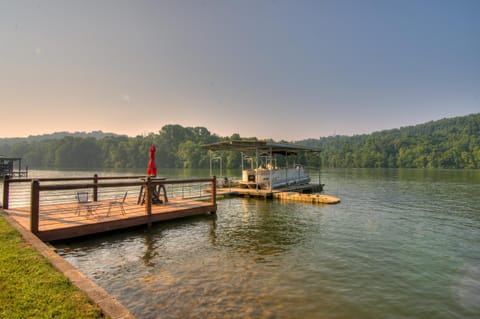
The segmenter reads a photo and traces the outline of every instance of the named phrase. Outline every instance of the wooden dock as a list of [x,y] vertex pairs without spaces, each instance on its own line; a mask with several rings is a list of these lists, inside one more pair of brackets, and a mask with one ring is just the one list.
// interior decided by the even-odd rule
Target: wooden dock
[[[91,183],[85,183],[87,178],[28,180],[6,179],[4,183],[4,213],[9,215],[25,228],[44,241],[55,241],[125,229],[142,225],[150,225],[155,222],[163,221],[211,213],[216,213],[216,178],[173,180],[131,177],[125,182],[126,177],[117,177],[101,178],[95,175]],[[30,205],[13,203],[20,194],[15,194],[15,188],[9,188],[12,184],[31,183],[30,191],[23,195],[29,198]],[[92,201],[84,202],[75,200],[75,193],[78,197],[78,192],[91,194]],[[163,196],[155,196],[155,189],[163,188]],[[209,194],[204,194],[203,189],[206,184],[211,185]],[[106,180],[123,179],[123,181],[106,182]],[[192,188],[198,191],[192,195]],[[168,199],[166,188],[169,190]],[[118,196],[125,193],[125,197]]]
[[340,198],[334,196],[323,194],[319,194],[323,187],[323,185],[315,184],[306,184],[302,185],[293,185],[288,187],[284,187],[280,189],[268,190],[234,187],[217,188],[217,196],[234,196],[249,197],[272,198],[284,201],[291,201],[318,204],[337,204],[341,202]]
[[[74,203],[44,206],[42,208],[42,212],[39,217],[39,227],[37,235],[42,241],[52,241],[73,238],[116,230],[124,229],[151,223],[210,213],[216,211],[216,206],[209,202],[180,199],[169,199],[169,202],[164,204],[152,205],[152,214],[147,216],[144,205],[137,205],[137,198],[128,198],[124,204],[125,213],[123,213],[121,207],[117,205],[110,207],[109,201],[100,201],[96,203],[97,206],[91,209],[80,207],[77,215],[78,204]],[[6,213],[13,218],[26,229],[30,229],[31,220],[30,217],[30,207],[25,207],[5,210]]]
[[303,184],[299,185],[293,185],[276,189],[268,190],[270,189],[260,189],[240,187],[227,187],[217,188],[217,196],[234,196],[253,197],[274,198],[276,194],[286,192],[308,193],[319,192],[322,190],[323,185],[315,184]]

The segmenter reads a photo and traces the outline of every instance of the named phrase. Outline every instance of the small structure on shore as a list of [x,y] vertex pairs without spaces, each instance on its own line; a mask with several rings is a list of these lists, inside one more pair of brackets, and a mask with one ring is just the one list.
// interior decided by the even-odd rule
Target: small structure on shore
[[28,177],[28,166],[24,169],[22,169],[22,158],[18,157],[12,157],[0,156],[0,178],[3,178],[4,176],[17,177]]

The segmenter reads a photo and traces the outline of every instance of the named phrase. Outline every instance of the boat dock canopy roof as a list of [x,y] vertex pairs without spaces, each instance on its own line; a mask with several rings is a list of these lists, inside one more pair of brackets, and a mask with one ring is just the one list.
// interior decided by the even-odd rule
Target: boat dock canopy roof
[[7,162],[11,162],[11,163],[15,162],[19,162],[23,159],[19,157],[9,157],[1,155],[0,156],[0,162],[4,163]]
[[204,145],[202,147],[206,148],[212,151],[237,151],[246,153],[259,151],[260,152],[265,152],[284,155],[295,154],[300,151],[315,152],[320,152],[320,149],[299,145],[290,144],[286,143],[279,143],[264,141],[240,140],[230,140],[232,141],[227,141]]

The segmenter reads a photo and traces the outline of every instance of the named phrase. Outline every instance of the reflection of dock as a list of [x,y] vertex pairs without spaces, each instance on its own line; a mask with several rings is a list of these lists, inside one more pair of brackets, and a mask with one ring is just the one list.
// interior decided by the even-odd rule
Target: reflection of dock
[[[216,212],[217,207],[216,203],[215,178],[202,179],[172,180],[131,177],[120,177],[102,178],[96,176],[92,178],[45,179],[41,180],[13,179],[6,179],[7,183],[4,183],[4,212],[10,216],[19,224],[44,241],[50,241],[66,239],[124,229],[157,222]],[[166,187],[169,193],[168,201],[164,200],[155,204],[153,200],[154,190],[159,187]],[[76,201],[75,196],[79,191],[83,193],[88,192],[93,200],[86,202]],[[138,193],[140,189],[145,189],[146,199],[144,204],[138,202]],[[206,195],[203,189],[210,184],[210,193]],[[128,193],[132,195],[121,200],[119,195]],[[16,184],[24,184],[22,192]]]

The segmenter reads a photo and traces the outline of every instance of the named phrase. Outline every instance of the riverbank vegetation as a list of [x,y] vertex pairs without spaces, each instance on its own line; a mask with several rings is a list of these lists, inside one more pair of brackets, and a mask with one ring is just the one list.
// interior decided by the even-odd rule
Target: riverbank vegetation
[[[157,147],[157,166],[162,168],[209,168],[209,158],[207,151],[199,146],[226,140],[244,138],[237,134],[227,137],[222,137],[212,133],[206,127],[183,127],[179,125],[164,125],[159,132],[143,136],[130,137],[99,132],[70,134],[58,133],[49,136],[9,139],[0,139],[0,154],[5,155],[23,157],[26,164],[33,168],[78,169],[144,169],[148,160],[148,149],[152,143]],[[373,167],[396,168],[464,168],[474,169],[480,168],[480,113],[466,116],[440,120],[418,125],[354,136],[333,136],[302,140],[295,143],[321,148],[322,152],[320,162],[325,167],[341,167],[368,168]],[[222,154],[225,168],[239,168],[241,159],[239,154],[229,152]],[[300,159],[307,164],[317,166],[319,161],[318,155],[304,154]]]
[[440,120],[414,126],[377,132],[370,134],[351,136],[333,136],[317,139],[309,139],[301,142],[306,145],[322,148],[322,160],[324,165],[329,167],[380,168],[461,168],[473,169],[480,168],[480,113],[467,116]]
[[81,318],[104,318],[99,308],[91,304],[85,295],[73,286],[63,275],[58,272],[34,249],[24,242],[19,232],[8,224],[9,223],[0,215],[0,318],[70,318],[74,319]]

